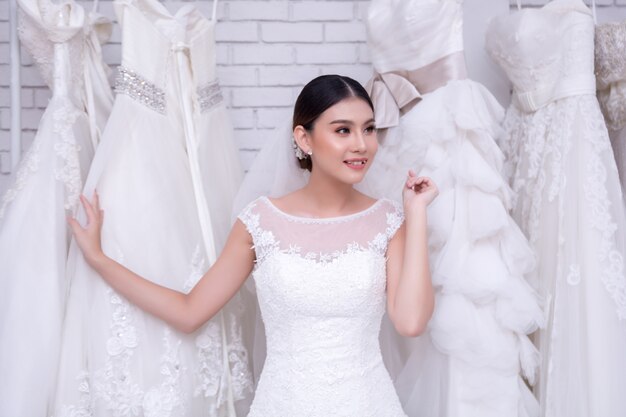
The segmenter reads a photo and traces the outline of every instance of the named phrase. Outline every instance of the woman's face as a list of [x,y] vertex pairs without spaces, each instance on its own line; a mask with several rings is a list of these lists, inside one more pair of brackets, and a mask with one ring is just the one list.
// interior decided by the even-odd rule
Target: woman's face
[[305,152],[312,151],[313,172],[317,175],[324,174],[347,184],[355,184],[361,181],[372,163],[378,147],[373,111],[363,99],[356,97],[349,97],[328,108],[315,122],[312,131],[308,132],[301,127],[296,127],[294,133],[299,145]]

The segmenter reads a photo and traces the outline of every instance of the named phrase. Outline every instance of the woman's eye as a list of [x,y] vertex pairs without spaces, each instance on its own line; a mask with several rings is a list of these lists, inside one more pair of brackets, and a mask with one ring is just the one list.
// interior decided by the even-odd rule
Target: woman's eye
[[342,134],[349,134],[350,132],[351,131],[347,128],[340,128],[336,130],[337,133]]
[[376,127],[372,125],[372,126],[367,127],[365,130],[366,133],[370,134],[375,132],[376,131]]

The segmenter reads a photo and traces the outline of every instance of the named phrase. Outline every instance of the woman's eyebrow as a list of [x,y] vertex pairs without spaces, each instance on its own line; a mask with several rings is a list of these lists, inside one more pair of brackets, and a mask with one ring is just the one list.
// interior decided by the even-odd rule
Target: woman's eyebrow
[[[343,119],[340,119],[332,121],[328,124],[356,124],[352,121]],[[363,124],[367,124],[372,123],[376,120],[373,118],[371,118],[363,123]]]

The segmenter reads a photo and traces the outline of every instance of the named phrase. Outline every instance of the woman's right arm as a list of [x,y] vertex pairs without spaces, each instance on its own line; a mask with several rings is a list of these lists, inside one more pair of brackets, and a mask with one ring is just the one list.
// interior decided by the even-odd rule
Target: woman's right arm
[[236,293],[252,270],[255,256],[252,246],[251,237],[241,222],[237,220],[222,252],[217,260],[188,294],[161,286],[138,275],[105,255],[100,246],[100,233],[104,212],[100,210],[97,194],[92,204],[82,195],[81,200],[88,217],[88,223],[84,228],[74,219],[68,220],[78,244],[87,262],[117,292],[142,309],[165,321],[179,330],[185,332],[193,332],[218,312]]

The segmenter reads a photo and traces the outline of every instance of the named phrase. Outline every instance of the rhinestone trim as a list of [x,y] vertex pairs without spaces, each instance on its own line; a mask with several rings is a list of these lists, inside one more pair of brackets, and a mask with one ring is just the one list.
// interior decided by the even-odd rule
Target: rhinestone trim
[[115,92],[119,94],[125,94],[135,100],[160,113],[165,115],[165,92],[154,84],[148,81],[140,75],[133,71],[124,67],[120,66],[118,70],[118,74],[116,78],[115,87]]
[[220,86],[217,81],[214,81],[197,88],[198,101],[200,106],[201,112],[205,112],[211,109],[223,101],[223,97]]

